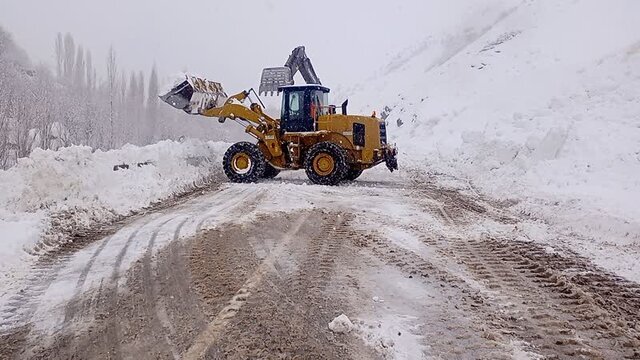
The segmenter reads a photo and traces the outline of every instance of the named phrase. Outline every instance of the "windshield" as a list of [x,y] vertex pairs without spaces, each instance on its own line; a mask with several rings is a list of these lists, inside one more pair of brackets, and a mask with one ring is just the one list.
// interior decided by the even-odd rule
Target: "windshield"
[[329,114],[328,103],[328,93],[321,91],[317,91],[317,90],[312,92],[312,103],[316,105],[318,109],[320,109],[319,115],[325,115]]

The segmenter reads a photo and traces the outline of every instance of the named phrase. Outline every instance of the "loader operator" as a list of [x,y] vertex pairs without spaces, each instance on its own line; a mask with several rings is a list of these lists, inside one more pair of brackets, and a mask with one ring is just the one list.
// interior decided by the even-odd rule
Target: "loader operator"
[[314,121],[317,121],[318,117],[318,113],[320,100],[319,99],[317,95],[314,95],[313,99],[310,105],[310,113],[313,120],[314,118]]

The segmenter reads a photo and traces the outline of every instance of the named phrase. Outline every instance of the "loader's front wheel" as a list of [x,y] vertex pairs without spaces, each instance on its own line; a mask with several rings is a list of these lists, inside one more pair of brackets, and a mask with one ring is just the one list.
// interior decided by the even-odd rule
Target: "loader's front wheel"
[[231,146],[226,152],[223,158],[223,165],[224,171],[227,176],[232,182],[245,183],[256,182],[264,175],[266,164],[264,157],[257,145],[247,142],[240,142]]
[[309,179],[315,184],[328,185],[336,185],[343,180],[348,169],[347,162],[347,156],[345,150],[333,143],[329,142],[321,142],[312,146],[307,153],[304,164],[306,173]]

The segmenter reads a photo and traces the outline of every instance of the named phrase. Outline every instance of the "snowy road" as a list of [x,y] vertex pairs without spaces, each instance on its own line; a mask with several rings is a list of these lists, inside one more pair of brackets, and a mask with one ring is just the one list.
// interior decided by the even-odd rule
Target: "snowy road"
[[[225,184],[201,196],[134,219],[112,234],[40,262],[25,281],[14,283],[0,301],[0,358],[301,358],[360,359],[383,358],[411,359],[434,358],[561,358],[576,357],[616,359],[640,357],[640,286],[602,271],[571,252],[523,240],[519,230],[531,221],[479,196],[443,188],[423,179],[403,178],[374,171],[360,181],[341,187],[307,186],[298,173],[260,184]],[[328,322],[344,312],[355,325],[347,335],[330,332]]]

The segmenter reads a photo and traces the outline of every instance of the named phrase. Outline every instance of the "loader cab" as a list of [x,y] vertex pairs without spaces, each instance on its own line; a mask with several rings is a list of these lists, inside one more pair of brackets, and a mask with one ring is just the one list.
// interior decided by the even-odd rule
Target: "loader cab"
[[285,132],[310,132],[316,130],[316,123],[318,116],[329,113],[328,98],[329,88],[319,85],[292,85],[288,86],[282,86],[278,89],[282,94],[281,120],[280,118],[281,129]]

